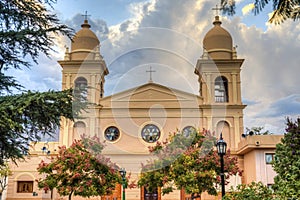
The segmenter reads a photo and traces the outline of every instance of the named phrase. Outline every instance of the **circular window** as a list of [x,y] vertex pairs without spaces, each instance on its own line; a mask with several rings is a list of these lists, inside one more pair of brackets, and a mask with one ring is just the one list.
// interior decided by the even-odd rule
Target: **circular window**
[[195,132],[196,130],[197,129],[192,126],[185,126],[187,127],[183,128],[182,133],[185,137],[189,137],[191,133]]
[[110,141],[116,141],[120,136],[120,132],[118,128],[114,126],[109,126],[111,127],[106,128],[104,134],[106,139]]
[[149,125],[144,126],[141,133],[143,140],[147,142],[152,143],[156,142],[160,137],[160,132],[159,128],[155,125],[151,124],[147,124]]

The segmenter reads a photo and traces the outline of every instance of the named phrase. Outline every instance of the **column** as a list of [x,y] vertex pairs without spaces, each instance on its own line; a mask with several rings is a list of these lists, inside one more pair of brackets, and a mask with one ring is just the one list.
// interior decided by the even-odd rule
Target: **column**
[[213,131],[212,117],[213,116],[207,116],[207,130]]
[[207,90],[206,88],[207,92],[207,103],[212,103],[212,99],[214,91],[213,87],[214,88],[213,86],[212,88],[211,76],[210,72],[209,74],[206,74],[206,82],[207,88],[206,86]]
[[233,100],[233,104],[237,104],[237,97],[238,93],[237,86],[237,80],[236,76],[237,78],[237,73],[231,73],[232,79],[232,88]]
[[241,135],[240,130],[239,116],[234,116],[234,137],[232,139],[235,141],[231,144],[234,144],[234,149],[237,149],[238,145],[238,144],[240,141],[240,133]]
[[91,85],[90,94],[90,99],[92,103],[97,103],[96,97],[95,93],[96,94],[97,87],[96,86],[96,74],[91,74],[91,80],[90,87]]

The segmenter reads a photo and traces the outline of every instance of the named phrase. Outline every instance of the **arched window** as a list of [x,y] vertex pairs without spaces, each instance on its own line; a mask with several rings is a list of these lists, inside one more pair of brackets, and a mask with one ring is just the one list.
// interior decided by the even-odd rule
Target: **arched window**
[[87,98],[87,80],[83,77],[78,77],[75,81],[75,86],[74,90],[75,96],[76,97],[83,101],[85,101]]
[[228,102],[228,81],[224,76],[220,76],[215,79],[215,102]]
[[75,123],[73,127],[73,140],[76,139],[81,139],[81,136],[84,134],[86,134],[86,126],[84,122],[79,121]]

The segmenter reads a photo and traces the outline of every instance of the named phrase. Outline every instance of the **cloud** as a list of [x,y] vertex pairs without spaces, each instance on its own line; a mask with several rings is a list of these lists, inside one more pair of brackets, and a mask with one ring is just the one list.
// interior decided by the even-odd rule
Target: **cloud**
[[261,112],[257,114],[257,117],[275,117],[282,116],[283,118],[288,116],[292,116],[299,115],[300,118],[300,93],[298,94],[294,94],[280,99],[270,104],[266,109]]
[[242,8],[242,14],[245,15],[249,14],[255,7],[254,3],[249,3],[251,4],[248,4]]
[[[143,76],[133,78],[140,79],[138,83],[146,83],[148,79],[145,72],[150,66],[155,67],[158,72],[154,74],[154,78],[158,83],[167,85],[167,86],[195,93],[197,93],[199,87],[197,77],[194,73],[195,64],[202,53],[202,39],[205,33],[202,29],[205,28],[207,30],[213,25],[203,18],[212,6],[208,1],[202,1],[206,3],[201,3],[190,0],[172,1],[157,1],[159,0],[139,3],[135,3],[130,6],[131,12],[134,13],[135,18],[129,19],[120,24],[110,28],[110,33],[107,40],[102,43],[102,50],[111,74],[107,77],[106,87],[106,91],[112,91],[111,85],[116,85],[108,82],[116,80],[111,80],[110,76],[114,77],[127,77],[128,80],[134,72],[135,67],[138,71],[143,65],[144,71]],[[120,84],[121,88],[138,86],[132,84],[130,85],[126,83]],[[115,87],[114,91],[121,91]],[[169,73],[169,77],[164,75]],[[114,73],[120,74],[118,76]]]
[[255,101],[246,99],[244,99],[242,100],[243,104],[244,104],[248,106],[252,105],[250,106],[255,105],[256,105],[260,103],[260,102]]
[[[215,5],[210,1],[194,1],[190,0],[174,1],[155,0],[146,2],[137,3],[130,5],[131,12],[135,13],[132,18],[127,20],[122,23],[109,28],[108,39],[102,42],[102,51],[111,73],[106,77],[106,94],[121,91],[147,82],[148,78],[145,71],[151,66],[157,71],[153,76],[154,81],[170,87],[188,91],[198,94],[198,86],[197,76],[193,73],[196,62],[202,53],[202,40],[207,31],[212,28],[213,13],[211,9]],[[263,115],[269,105],[276,105],[277,100],[299,93],[297,77],[300,72],[298,65],[300,58],[297,54],[300,43],[300,24],[287,21],[279,26],[268,25],[265,31],[254,26],[248,26],[241,22],[241,18],[237,16],[230,19],[224,16],[221,18],[223,27],[229,31],[233,37],[234,45],[238,45],[237,52],[239,58],[245,58],[241,73],[242,85],[242,96],[248,106],[245,110],[245,127],[262,126],[271,127],[273,132],[280,133],[284,128],[285,115],[291,114],[287,101],[283,101],[281,109],[273,114]],[[291,107],[298,105],[294,103]]]
[[[95,34],[100,38],[98,39],[102,41],[108,38],[109,29],[106,22],[104,20],[100,19],[96,19],[88,17],[88,21],[91,26],[91,30],[95,32]],[[70,19],[64,21],[64,23],[75,30],[75,32],[81,29],[81,25],[83,24],[83,18],[82,14],[77,13]]]
[[4,73],[8,75],[16,77],[16,79],[26,90],[41,91],[48,91],[49,89],[54,90],[60,90],[61,88],[61,68],[57,62],[57,59],[53,58],[46,57],[45,55],[40,55],[39,58],[39,64],[32,63],[32,67],[30,68],[16,69],[10,69]]
[[288,20],[279,26],[272,25],[268,24],[265,31],[254,26],[249,27],[241,22],[238,17],[226,23],[226,27],[233,36],[234,43],[238,45],[238,56],[245,59],[241,72],[242,84],[242,97],[248,101],[260,102],[257,104],[252,104],[248,105],[244,112],[244,125],[249,127],[259,125],[263,126],[268,125],[278,128],[272,131],[279,133],[284,133],[285,116],[293,113],[288,110],[290,106],[285,100],[286,106],[282,106],[282,110],[276,114],[263,115],[267,108],[272,109],[269,105],[272,105],[280,99],[286,98],[291,95],[300,93],[297,81],[300,70],[299,66],[300,58],[297,54],[300,45],[299,41],[300,25],[290,20]]
[[[207,0],[198,1],[188,0],[167,1],[163,0],[151,0],[142,2],[130,4],[129,9],[133,17],[125,20],[121,23],[108,27],[106,22],[101,19],[88,19],[92,29],[101,40],[101,52],[111,73],[106,77],[105,88],[105,95],[134,87],[147,82],[150,76],[145,72],[152,66],[157,72],[153,74],[153,81],[170,87],[188,91],[197,94],[199,87],[197,77],[194,73],[194,67],[202,52],[202,41],[207,31],[213,27],[212,23],[214,12],[210,9],[215,6],[214,2]],[[235,16],[230,18],[221,16],[222,26],[231,33],[234,45],[238,45],[237,51],[238,57],[245,59],[241,73],[242,96],[244,101],[248,105],[244,111],[244,127],[262,126],[270,127],[273,132],[283,132],[285,115],[295,115],[299,106],[297,99],[300,92],[298,85],[299,68],[300,58],[298,54],[300,47],[300,24],[289,20],[277,26],[267,24],[267,28],[263,30],[254,26],[248,26],[242,22],[243,17]],[[69,45],[70,41],[64,38],[59,38],[59,54],[55,54],[52,60],[41,57],[40,66],[32,71],[25,71],[16,75],[26,83],[29,88],[41,89],[52,88],[60,88],[61,74],[61,69],[55,60],[63,58],[65,44]],[[83,20],[82,16],[78,14],[65,22],[78,31]]]
[[[29,69],[23,69],[21,70],[11,69],[5,73],[9,75],[15,76],[21,85],[25,86],[25,89],[39,91],[48,91],[49,89],[56,90],[61,90],[61,83],[62,79],[61,68],[57,61],[62,60],[65,52],[65,47],[70,47],[70,39],[64,36],[60,35],[55,37],[55,42],[56,46],[54,47],[54,51],[50,53],[50,58],[42,54],[41,53],[38,60],[38,64],[32,63],[32,67]],[[106,22],[100,19],[89,20],[89,24],[91,25],[91,28],[99,38],[99,40],[106,40],[108,36],[108,28]],[[66,24],[77,32],[81,27],[80,27],[83,22],[83,18],[80,14],[76,14],[70,19],[65,21]]]

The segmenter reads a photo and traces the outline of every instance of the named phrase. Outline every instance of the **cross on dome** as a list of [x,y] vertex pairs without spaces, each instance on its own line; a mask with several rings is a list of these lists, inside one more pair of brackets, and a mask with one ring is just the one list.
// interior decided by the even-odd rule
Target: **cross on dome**
[[84,16],[85,18],[86,21],[88,17],[92,15],[88,15],[87,12],[87,11],[84,12],[86,13],[80,16]]
[[215,8],[213,8],[211,9],[216,11],[216,16],[219,16],[219,11],[223,10],[223,7],[219,7],[217,4]]

